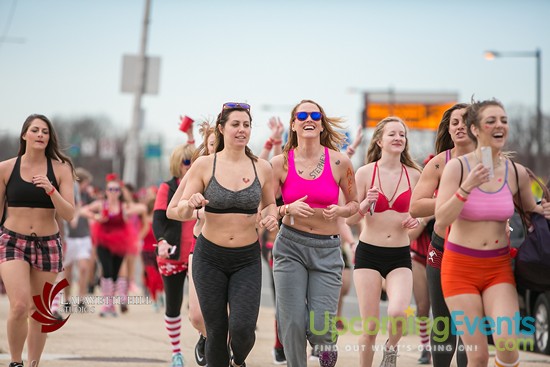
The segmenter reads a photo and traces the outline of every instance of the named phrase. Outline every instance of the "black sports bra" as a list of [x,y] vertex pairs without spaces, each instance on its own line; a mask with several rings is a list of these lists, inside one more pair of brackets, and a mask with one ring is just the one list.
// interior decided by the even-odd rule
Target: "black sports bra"
[[[24,181],[21,177],[20,172],[21,156],[18,156],[6,187],[6,195],[8,207],[50,208],[53,210],[54,206],[50,198],[43,189],[36,186],[31,182]],[[54,174],[52,163],[50,158],[47,158],[47,173],[46,175],[55,188],[59,191],[59,187]]]

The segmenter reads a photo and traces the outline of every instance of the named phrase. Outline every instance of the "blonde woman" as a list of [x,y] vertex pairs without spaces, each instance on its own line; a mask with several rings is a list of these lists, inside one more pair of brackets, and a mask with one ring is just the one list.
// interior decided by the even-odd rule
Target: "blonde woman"
[[347,224],[354,224],[361,220],[365,221],[355,253],[354,285],[357,293],[362,320],[380,320],[379,322],[369,321],[364,334],[360,338],[360,367],[371,367],[374,355],[376,339],[379,329],[386,330],[386,325],[382,324],[379,312],[383,278],[384,279],[388,298],[388,322],[387,326],[388,338],[384,345],[384,353],[381,367],[392,367],[396,366],[397,346],[403,332],[403,323],[399,321],[406,317],[405,311],[410,305],[413,281],[410,251],[409,229],[415,229],[420,222],[409,215],[409,206],[412,192],[420,176],[420,169],[410,156],[408,150],[407,127],[399,117],[387,117],[377,124],[367,152],[367,164],[357,170],[355,177],[357,182],[359,203],[359,213],[348,219]]

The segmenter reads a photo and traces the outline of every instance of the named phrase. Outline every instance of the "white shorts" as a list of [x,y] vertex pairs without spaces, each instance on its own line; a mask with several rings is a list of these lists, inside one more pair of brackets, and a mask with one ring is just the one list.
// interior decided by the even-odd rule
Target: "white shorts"
[[92,244],[90,235],[85,237],[73,238],[68,237],[66,241],[66,250],[63,256],[63,266],[68,266],[79,260],[91,258]]

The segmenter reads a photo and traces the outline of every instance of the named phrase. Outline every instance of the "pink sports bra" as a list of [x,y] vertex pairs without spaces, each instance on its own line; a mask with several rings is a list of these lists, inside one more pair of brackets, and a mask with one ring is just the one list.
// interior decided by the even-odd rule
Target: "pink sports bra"
[[[467,201],[465,202],[462,210],[459,215],[460,219],[471,221],[505,221],[512,217],[514,210],[513,196],[508,185],[508,160],[506,160],[505,180],[502,186],[495,192],[487,192],[477,188],[472,189]],[[465,156],[464,160],[470,172],[470,166]]]
[[[409,211],[410,201],[412,195],[412,191],[410,185],[410,181],[406,167],[402,163],[402,169],[401,176],[404,170],[408,183],[408,189],[400,194],[395,200],[391,206],[388,199],[384,193],[380,192],[378,199],[376,202],[374,212],[378,213],[383,212],[389,210],[393,210],[400,213],[406,213]],[[373,186],[375,178],[377,174],[378,166],[376,161],[375,164],[371,183],[371,187]],[[379,173],[378,171],[379,185],[380,186],[380,180]],[[399,187],[400,180],[397,185]]]
[[334,179],[330,163],[329,149],[325,146],[325,160],[322,174],[314,180],[308,180],[300,177],[296,171],[294,159],[294,149],[289,150],[288,155],[288,171],[286,179],[281,188],[282,196],[284,203],[288,204],[292,203],[306,195],[308,196],[305,202],[312,208],[325,208],[329,206],[338,204],[339,191],[339,187]]

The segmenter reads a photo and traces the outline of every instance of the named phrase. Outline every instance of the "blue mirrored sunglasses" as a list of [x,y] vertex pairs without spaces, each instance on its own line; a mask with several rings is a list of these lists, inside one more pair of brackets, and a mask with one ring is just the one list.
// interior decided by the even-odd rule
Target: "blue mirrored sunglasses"
[[320,112],[300,112],[296,113],[296,118],[300,121],[304,121],[310,116],[312,120],[317,121],[321,120],[322,116],[322,113]]
[[250,105],[245,103],[228,102],[223,104],[223,109],[232,109],[239,108],[247,110],[250,110]]
[[182,164],[186,166],[190,166],[191,164],[191,160],[189,159],[183,159],[182,162]]

